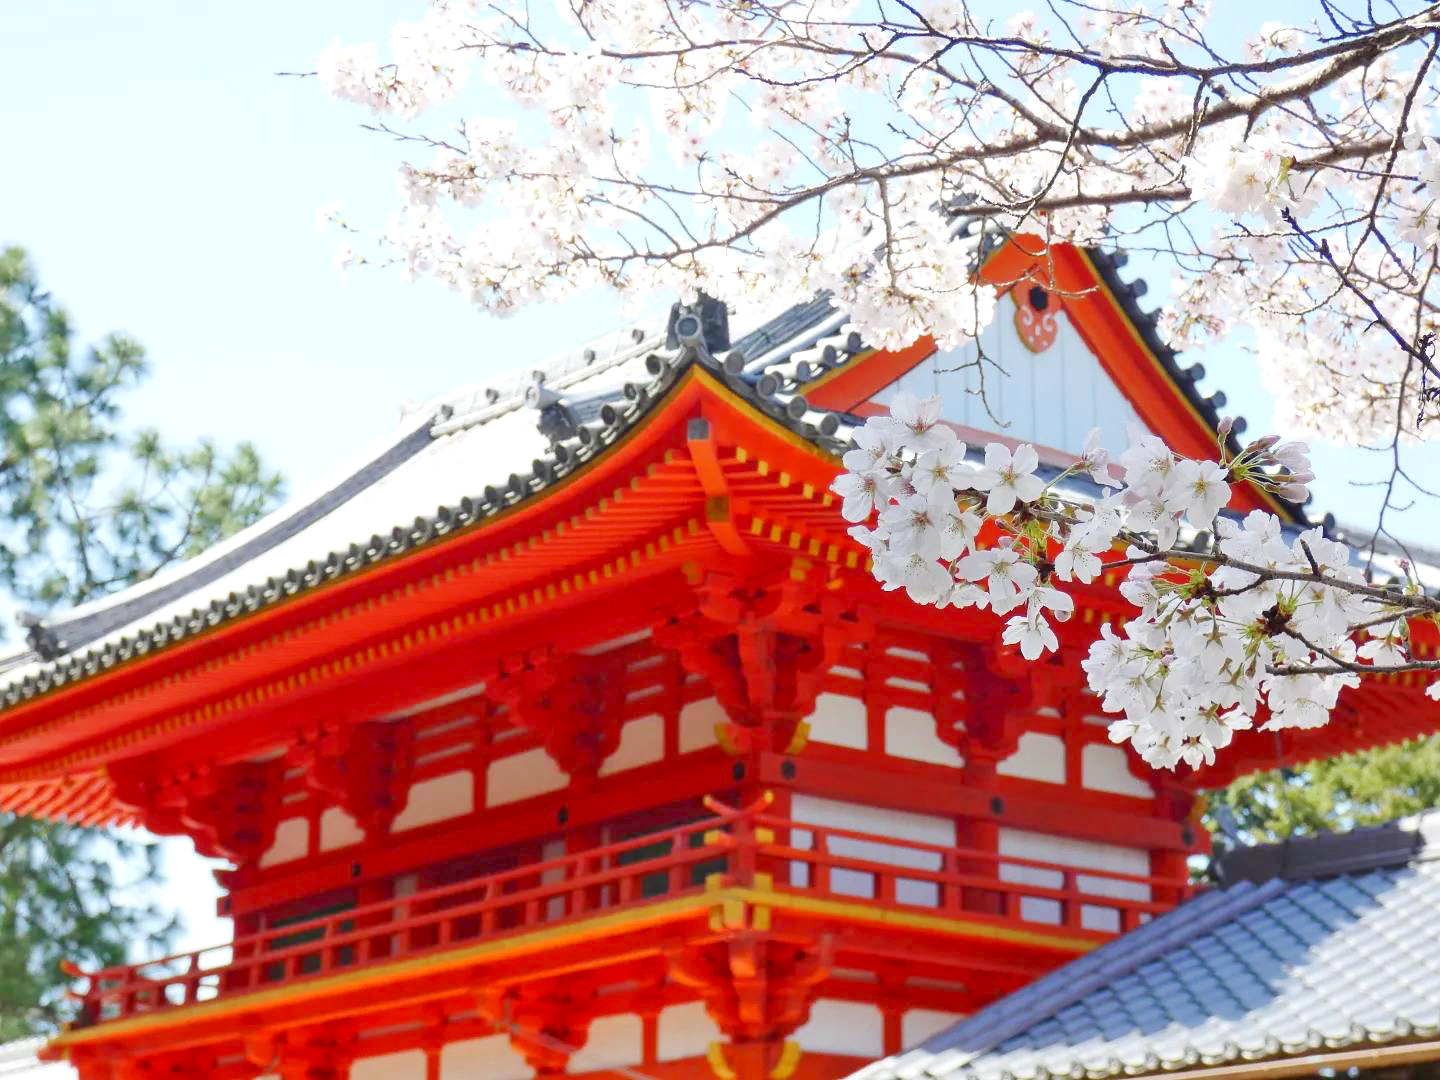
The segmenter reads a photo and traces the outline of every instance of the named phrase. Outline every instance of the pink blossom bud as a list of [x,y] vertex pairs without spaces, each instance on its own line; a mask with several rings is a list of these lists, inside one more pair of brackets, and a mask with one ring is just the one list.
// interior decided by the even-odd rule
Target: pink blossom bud
[[1233,417],[1227,416],[1220,421],[1218,428],[1218,434],[1221,439],[1228,438],[1233,428],[1235,420]]

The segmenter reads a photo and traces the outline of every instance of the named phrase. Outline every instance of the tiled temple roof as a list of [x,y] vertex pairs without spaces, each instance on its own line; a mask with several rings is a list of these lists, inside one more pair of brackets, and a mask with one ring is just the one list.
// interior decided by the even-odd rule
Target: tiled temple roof
[[1145,1076],[1433,1038],[1440,1034],[1440,811],[1388,826],[1240,851],[1221,861],[1222,880],[1230,881],[992,1005],[916,1048],[865,1068],[853,1080],[1044,1080]]
[[[753,321],[720,356],[668,343],[663,320],[618,331],[588,345],[409,409],[396,432],[321,490],[297,499],[208,551],[131,588],[65,612],[28,620],[30,649],[0,660],[0,707],[12,706],[437,540],[530,500],[601,454],[634,427],[687,369],[700,364],[758,409],[831,453],[843,449],[855,419],[811,407],[803,395],[808,383],[869,353],[847,316],[823,295]],[[1133,306],[1144,285],[1120,279],[1116,257],[1092,259],[1182,393],[1213,425],[1219,404],[1200,394],[1196,369],[1182,369],[1154,333],[1155,318]],[[541,432],[536,409],[525,404],[538,380],[569,409],[562,431]],[[981,252],[980,237],[969,234],[956,240]],[[990,250],[1001,238],[990,235],[983,248]]]
[[[685,346],[666,347],[664,323],[628,329],[566,354],[430,402],[407,413],[396,433],[319,491],[297,499],[201,555],[116,594],[31,623],[30,649],[0,661],[0,705],[11,706],[437,540],[535,498],[600,455],[637,425],[691,367],[699,364],[754,407],[823,449],[838,454],[849,441],[851,426],[841,415],[809,407],[793,378],[745,370],[744,355],[734,348],[721,357]],[[835,315],[827,300],[798,305],[767,319],[738,340],[776,355],[815,347]],[[574,425],[558,437],[541,431],[540,413],[525,397],[538,382],[560,396]],[[849,362],[854,352],[842,352],[835,362]]]

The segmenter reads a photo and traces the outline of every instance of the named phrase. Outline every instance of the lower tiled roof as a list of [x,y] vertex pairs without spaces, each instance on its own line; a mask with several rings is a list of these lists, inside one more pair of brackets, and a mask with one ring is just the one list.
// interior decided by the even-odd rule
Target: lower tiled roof
[[37,1055],[47,1041],[44,1037],[32,1037],[0,1045],[0,1080],[75,1080],[77,1073],[73,1067],[64,1062],[48,1063],[39,1061]]
[[[1350,833],[1351,853],[1336,863],[1336,838],[1327,838],[1324,858],[1309,860],[1319,874],[1347,864],[1353,872],[1295,879],[1295,868],[1305,857],[1270,860],[1286,874],[1212,890],[965,1020],[913,1050],[881,1061],[856,1074],[856,1080],[1041,1080],[1151,1075],[1430,1038],[1440,1035],[1440,850],[1427,842],[1440,820],[1434,813],[1404,826]],[[1395,843],[1397,830],[1419,837],[1415,843]],[[1250,859],[1245,873],[1253,879],[1264,860]]]

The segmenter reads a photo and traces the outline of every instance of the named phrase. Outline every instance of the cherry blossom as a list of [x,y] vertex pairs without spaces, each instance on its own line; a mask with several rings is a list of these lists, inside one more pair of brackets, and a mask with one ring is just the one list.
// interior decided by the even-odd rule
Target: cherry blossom
[[[1214,5],[1197,2],[1054,4],[996,22],[985,5],[720,0],[534,5],[433,0],[419,18],[397,24],[387,45],[332,43],[316,60],[323,91],[381,114],[370,126],[398,138],[400,206],[389,222],[374,227],[334,217],[334,224],[382,250],[346,258],[438,280],[482,308],[502,314],[602,287],[629,304],[705,291],[743,310],[828,292],[871,347],[900,349],[928,334],[943,349],[964,347],[993,319],[1000,290],[977,280],[987,243],[1003,235],[1169,253],[1176,277],[1159,329],[1176,348],[1198,347],[1239,332],[1279,405],[1279,428],[1365,444],[1415,437],[1424,386],[1440,381],[1432,336],[1440,327],[1440,275],[1428,272],[1440,229],[1440,81],[1431,45],[1440,23],[1435,4],[1406,0],[1339,17],[1297,7],[1282,23],[1226,8],[1224,42],[1209,33]],[[1393,347],[1377,347],[1377,325],[1394,332]]]
[[1169,471],[1163,491],[1164,505],[1173,506],[1193,523],[1210,522],[1230,500],[1231,490],[1226,480],[1226,471],[1215,462],[1184,459],[1177,462]]
[[997,442],[986,446],[984,467],[975,470],[969,480],[969,485],[977,490],[988,492],[986,511],[992,516],[1008,513],[1019,502],[1031,502],[1042,493],[1045,483],[1033,474],[1039,464],[1038,455],[1033,446],[1021,444],[1012,451]]
[[[1215,460],[1181,457],[1154,435],[1136,429],[1120,458],[1126,482],[1114,481],[1091,439],[1084,454],[1047,481],[1038,475],[1038,453],[1029,445],[987,444],[982,465],[972,463],[962,442],[940,434],[939,401],[897,397],[899,415],[872,417],[858,433],[834,490],[843,494],[864,486],[876,508],[851,533],[873,552],[873,572],[886,589],[902,589],[918,603],[989,611],[999,618],[998,640],[1031,662],[1059,649],[1084,650],[1080,665],[1103,710],[1118,715],[1109,732],[1157,767],[1208,765],[1241,729],[1314,728],[1328,722],[1344,690],[1369,675],[1397,671],[1440,672],[1440,662],[1416,658],[1410,647],[1411,619],[1440,616],[1440,602],[1415,586],[1378,586],[1368,581],[1352,550],[1317,527],[1299,529],[1260,509],[1238,517],[1227,510],[1236,484],[1282,493],[1311,475],[1305,444],[1263,436],[1235,450],[1221,436]],[[1119,631],[1107,624],[1078,638],[1056,629],[1075,612],[1077,590],[1094,585],[1109,565],[1124,574],[1118,591],[1136,612]],[[1097,471],[1117,487],[1097,499],[1085,491]],[[1439,679],[1425,692],[1440,699]]]

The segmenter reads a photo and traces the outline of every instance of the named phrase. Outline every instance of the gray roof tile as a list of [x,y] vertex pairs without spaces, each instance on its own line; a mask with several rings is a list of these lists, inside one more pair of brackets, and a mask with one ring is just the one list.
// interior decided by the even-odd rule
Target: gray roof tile
[[[1434,842],[1439,811],[1385,829],[1357,831],[1343,855],[1350,873],[1333,873],[1306,881],[1276,877],[1208,891],[1172,912],[1053,973],[907,1052],[874,1064],[856,1074],[856,1080],[1054,1080],[1075,1075],[1096,1078],[1154,1073],[1440,1035],[1440,843]],[[1397,861],[1394,833],[1398,827],[1423,837]],[[1255,873],[1254,852],[1245,853]]]

